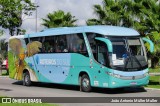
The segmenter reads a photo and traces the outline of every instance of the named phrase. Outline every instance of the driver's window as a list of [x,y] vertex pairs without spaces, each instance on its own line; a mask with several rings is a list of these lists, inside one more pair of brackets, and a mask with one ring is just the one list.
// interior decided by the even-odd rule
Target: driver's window
[[102,35],[94,33],[86,33],[87,35],[88,40],[90,44],[91,49],[95,60],[101,64],[106,66],[110,66],[109,65],[108,53],[107,44],[101,41],[95,39],[95,37],[104,37]]
[[98,57],[97,61],[101,64],[105,66],[108,66],[109,63],[108,58],[108,52],[107,45],[103,42],[101,41],[97,41],[98,45],[98,51],[97,55],[98,53]]

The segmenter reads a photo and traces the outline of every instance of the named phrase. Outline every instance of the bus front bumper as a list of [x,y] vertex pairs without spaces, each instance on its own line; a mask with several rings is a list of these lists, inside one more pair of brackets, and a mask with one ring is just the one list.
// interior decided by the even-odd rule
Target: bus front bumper
[[149,76],[144,77],[144,78],[132,80],[126,80],[118,78],[117,78],[110,76],[109,80],[110,80],[108,85],[110,85],[107,87],[112,88],[117,88],[126,87],[139,86],[143,86],[148,84],[149,82]]

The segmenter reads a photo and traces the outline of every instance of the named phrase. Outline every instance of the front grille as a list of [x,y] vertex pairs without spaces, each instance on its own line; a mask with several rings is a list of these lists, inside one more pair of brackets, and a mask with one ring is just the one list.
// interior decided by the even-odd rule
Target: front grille
[[141,75],[135,76],[120,76],[120,79],[127,80],[132,80],[141,79],[145,77],[145,74]]

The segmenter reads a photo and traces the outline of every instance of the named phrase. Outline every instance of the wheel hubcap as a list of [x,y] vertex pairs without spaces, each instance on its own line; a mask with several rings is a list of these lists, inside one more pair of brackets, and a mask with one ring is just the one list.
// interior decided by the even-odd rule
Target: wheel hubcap
[[84,78],[82,82],[83,86],[83,87],[88,88],[89,86],[89,80],[85,78]]
[[25,77],[25,83],[28,83],[29,81],[29,76],[27,74]]

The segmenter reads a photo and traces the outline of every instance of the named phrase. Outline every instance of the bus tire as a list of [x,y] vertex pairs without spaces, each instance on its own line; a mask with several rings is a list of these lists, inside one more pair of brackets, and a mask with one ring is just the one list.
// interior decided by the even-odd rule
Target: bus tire
[[23,76],[23,85],[26,86],[30,86],[31,85],[31,81],[30,76],[28,71],[24,73]]
[[90,92],[92,88],[91,87],[90,80],[88,75],[84,74],[83,76],[82,74],[81,81],[80,85],[81,84],[80,86],[82,91],[85,92]]

